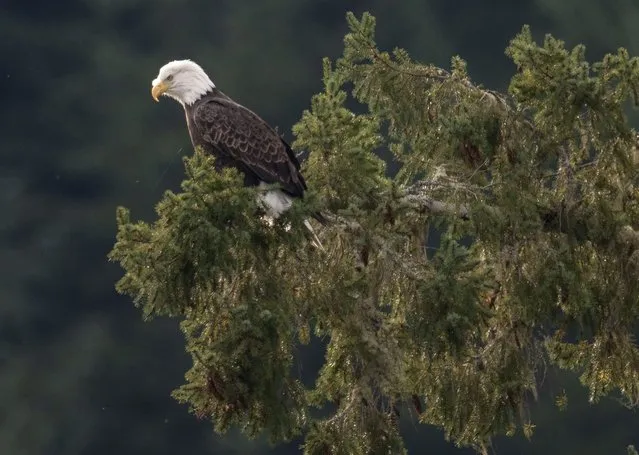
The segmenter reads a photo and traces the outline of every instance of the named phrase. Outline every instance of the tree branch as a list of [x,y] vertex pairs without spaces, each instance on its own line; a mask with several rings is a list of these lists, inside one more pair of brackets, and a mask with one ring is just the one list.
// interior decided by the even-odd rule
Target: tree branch
[[[462,204],[458,205],[433,198],[431,194],[433,189],[446,187],[450,188],[461,189],[472,192],[481,192],[482,188],[455,182],[442,182],[434,180],[431,181],[420,181],[405,188],[398,201],[400,207],[411,209],[418,213],[425,214],[455,217],[468,222],[472,217],[472,210],[468,205]],[[539,206],[538,215],[542,225],[542,230],[546,232],[554,232],[572,235],[579,243],[588,240],[601,244],[614,240],[639,250],[639,232],[629,225],[620,228],[616,239],[597,239],[591,238],[587,221],[573,211],[569,211],[565,206],[550,208]],[[331,225],[340,225],[351,232],[359,232],[364,228],[356,221],[339,215],[324,215]],[[502,218],[502,212],[498,207],[484,206],[483,210],[498,218]]]

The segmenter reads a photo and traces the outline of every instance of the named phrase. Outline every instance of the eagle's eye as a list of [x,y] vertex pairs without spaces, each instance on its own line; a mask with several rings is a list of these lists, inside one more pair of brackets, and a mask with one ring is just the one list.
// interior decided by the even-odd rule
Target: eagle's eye
[[169,81],[173,80],[173,74],[171,74],[167,76],[167,80]]

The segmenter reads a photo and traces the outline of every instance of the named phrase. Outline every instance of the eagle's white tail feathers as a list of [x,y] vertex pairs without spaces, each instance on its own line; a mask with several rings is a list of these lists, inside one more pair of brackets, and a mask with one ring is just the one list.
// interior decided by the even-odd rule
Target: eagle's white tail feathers
[[[273,190],[269,190],[260,194],[259,199],[263,206],[266,212],[264,219],[272,227],[275,219],[292,206],[292,197],[277,188]],[[304,224],[312,236],[312,242],[314,246],[325,252],[325,250],[308,219],[304,220]],[[260,187],[268,186],[265,183],[261,182]],[[286,230],[290,230],[290,226],[286,226]]]
[[[292,205],[292,197],[278,189],[265,191],[259,195],[260,200],[265,209],[268,216],[274,219],[278,218],[282,213],[289,209]],[[260,183],[260,187],[268,186],[262,182]]]

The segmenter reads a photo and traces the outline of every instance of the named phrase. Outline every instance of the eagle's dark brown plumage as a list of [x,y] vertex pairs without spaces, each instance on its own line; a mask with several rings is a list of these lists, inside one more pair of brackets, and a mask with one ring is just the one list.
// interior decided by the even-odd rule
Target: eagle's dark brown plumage
[[191,105],[185,105],[185,109],[190,136],[194,146],[200,146],[206,151],[216,156],[216,165],[221,168],[233,166],[245,174],[245,185],[258,185],[262,182],[269,184],[279,184],[282,190],[292,197],[302,197],[307,186],[300,171],[300,165],[290,146],[261,118],[253,112],[237,103],[217,89],[213,88]]

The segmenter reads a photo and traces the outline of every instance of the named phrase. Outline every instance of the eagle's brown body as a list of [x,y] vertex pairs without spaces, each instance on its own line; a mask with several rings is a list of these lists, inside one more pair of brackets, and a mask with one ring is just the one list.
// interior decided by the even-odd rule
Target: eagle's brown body
[[302,197],[306,188],[306,184],[300,172],[300,165],[290,146],[262,119],[253,112],[237,103],[216,88],[212,88],[194,103],[185,105],[185,110],[190,137],[194,147],[200,146],[205,151],[216,157],[216,168],[235,167],[245,175],[245,185],[256,186],[263,182],[267,184],[278,184],[284,192],[293,197]]

